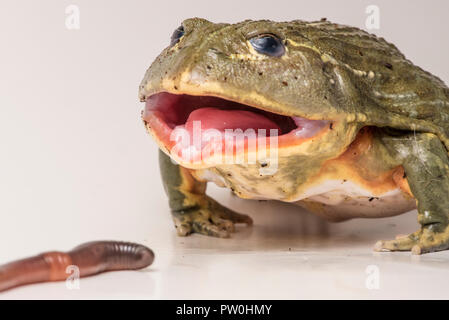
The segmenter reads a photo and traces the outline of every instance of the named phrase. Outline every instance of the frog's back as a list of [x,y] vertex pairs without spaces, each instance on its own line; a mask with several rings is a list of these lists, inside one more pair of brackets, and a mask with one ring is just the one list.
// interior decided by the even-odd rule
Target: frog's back
[[[366,117],[367,124],[381,127],[386,126],[401,129],[436,133],[449,149],[449,89],[442,80],[417,66],[410,61],[392,44],[381,38],[357,28],[331,23],[327,21],[308,22],[300,21],[293,21],[285,24],[286,33],[301,46],[308,46],[313,50],[318,51],[329,66],[325,72],[332,72],[336,74],[338,79],[342,77],[351,80],[346,82],[346,89],[335,85],[335,94],[348,102],[348,111],[363,113]],[[352,84],[349,89],[347,83]]]

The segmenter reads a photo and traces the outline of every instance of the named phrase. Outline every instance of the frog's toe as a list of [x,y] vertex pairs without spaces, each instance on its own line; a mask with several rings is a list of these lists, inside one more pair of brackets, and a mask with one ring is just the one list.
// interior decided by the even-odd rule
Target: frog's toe
[[253,222],[252,218],[247,215],[238,213],[234,211],[223,206],[214,200],[210,199],[209,201],[210,209],[214,213],[213,216],[232,222],[232,224],[237,223],[243,223],[248,225],[248,226],[253,224]]
[[434,232],[426,228],[425,228],[420,237],[418,242],[412,249],[412,254],[419,255],[425,253],[427,253],[449,249],[449,226],[444,231],[440,232]]
[[177,232],[178,236],[186,236],[193,233],[197,233],[221,238],[226,238],[230,237],[230,233],[234,231],[234,225],[232,221],[226,220],[221,218],[206,211],[207,212],[196,212],[195,214],[191,214],[175,215],[173,218]]
[[411,235],[409,236],[398,236],[395,240],[379,241],[375,244],[374,249],[374,251],[410,251],[417,243],[416,239]]
[[187,217],[179,216],[173,216],[173,219],[178,236],[186,236],[192,233],[193,232],[191,223]]
[[192,225],[193,231],[200,234],[216,237],[221,238],[229,238],[230,236],[230,232],[223,224],[219,225],[217,225],[210,221],[194,221]]
[[443,243],[435,243],[424,241],[420,241],[419,243],[414,246],[413,247],[411,251],[413,255],[420,255],[425,253],[429,253],[438,251],[447,250],[449,247],[449,245],[447,241]]
[[410,235],[406,236],[397,236],[395,240],[383,241],[379,241],[375,244],[374,251],[411,251],[412,254],[416,255],[449,249],[449,226],[443,232],[435,232],[427,228],[425,228]]
[[207,222],[212,224],[218,227],[219,229],[224,230],[228,233],[228,235],[224,236],[218,236],[221,237],[229,237],[229,232],[230,233],[235,232],[235,223],[244,223],[248,225],[252,225],[252,220],[249,216],[235,212],[234,211],[222,206],[217,203],[213,203],[210,208],[209,219]]
[[211,218],[214,224],[220,228],[227,231],[231,233],[235,231],[234,222],[230,220],[224,219],[220,217],[214,216],[211,217]]
[[173,218],[178,235],[182,236],[186,236],[192,233],[198,233],[215,237],[226,238],[230,237],[230,234],[235,231],[235,223],[245,223],[248,225],[252,225],[252,220],[249,216],[235,212],[223,206],[214,200],[208,197],[205,197],[199,206],[186,210],[172,211]]
[[247,215],[238,213],[231,210],[227,208],[223,207],[220,213],[220,216],[224,219],[232,221],[234,223],[243,223],[249,226],[253,224],[253,222],[252,218]]

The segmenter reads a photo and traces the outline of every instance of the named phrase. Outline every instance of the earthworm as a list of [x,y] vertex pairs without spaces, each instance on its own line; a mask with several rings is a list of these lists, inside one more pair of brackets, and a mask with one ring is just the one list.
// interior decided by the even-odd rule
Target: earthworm
[[11,262],[0,266],[0,292],[16,287],[28,284],[43,282],[66,280],[70,275],[66,272],[68,266],[74,265],[79,268],[79,273],[80,277],[84,277],[93,275],[108,271],[141,269],[151,265],[154,259],[154,255],[153,251],[142,245],[128,242],[108,241],[94,241],[79,245],[69,252],[56,252],[58,251],[45,252],[35,256]]

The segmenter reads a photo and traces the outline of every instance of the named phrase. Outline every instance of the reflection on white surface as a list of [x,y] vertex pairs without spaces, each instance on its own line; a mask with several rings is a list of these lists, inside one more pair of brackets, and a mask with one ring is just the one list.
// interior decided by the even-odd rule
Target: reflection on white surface
[[[7,299],[24,298],[78,298],[197,299],[282,299],[347,298],[448,298],[449,294],[446,289],[449,284],[449,252],[442,252],[413,257],[410,253],[376,253],[372,251],[373,244],[380,239],[389,239],[400,233],[409,233],[417,228],[415,212],[393,218],[370,220],[355,220],[337,224],[328,223],[296,206],[277,202],[247,201],[236,198],[224,190],[212,188],[211,193],[222,202],[235,209],[251,214],[256,223],[251,229],[240,225],[231,239],[219,239],[196,235],[183,238],[176,236],[168,216],[168,211],[157,215],[162,217],[166,213],[166,219],[153,220],[150,226],[147,239],[142,242],[153,248],[156,254],[155,264],[143,271],[109,273],[94,277],[81,279],[80,290],[67,290],[64,283],[55,283],[29,286],[10,291],[0,296]],[[372,279],[373,271],[378,270],[378,278]]]

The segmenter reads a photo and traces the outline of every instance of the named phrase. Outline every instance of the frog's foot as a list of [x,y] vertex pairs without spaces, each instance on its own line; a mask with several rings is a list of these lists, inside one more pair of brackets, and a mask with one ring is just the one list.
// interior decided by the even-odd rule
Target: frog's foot
[[253,222],[249,216],[235,212],[221,205],[218,202],[206,196],[199,206],[186,210],[178,211],[172,213],[178,236],[186,236],[192,233],[197,233],[216,237],[225,238],[230,237],[230,233],[235,231],[234,223],[244,223],[251,226]]
[[427,226],[420,230],[407,236],[398,236],[395,240],[379,241],[375,244],[374,251],[410,251],[416,255],[449,249],[449,227],[447,227],[441,232],[432,231],[431,226]]

